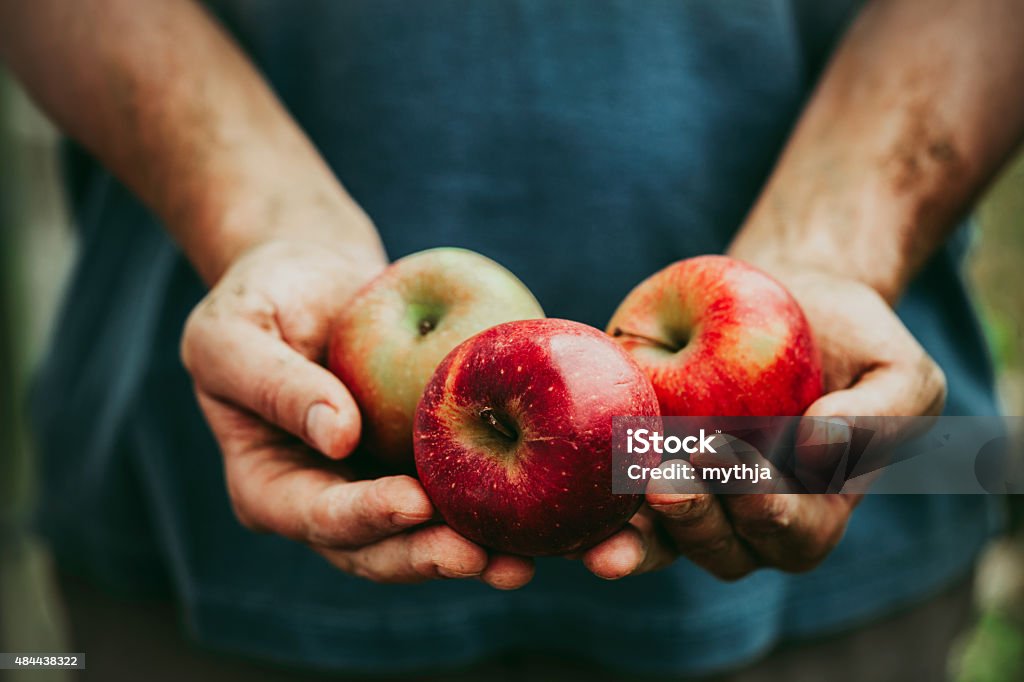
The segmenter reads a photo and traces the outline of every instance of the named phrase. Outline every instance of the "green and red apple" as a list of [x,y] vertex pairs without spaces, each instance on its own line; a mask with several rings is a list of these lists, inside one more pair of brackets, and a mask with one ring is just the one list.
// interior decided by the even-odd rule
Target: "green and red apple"
[[460,248],[436,248],[400,258],[358,292],[333,327],[328,360],[329,367],[352,393],[363,415],[362,449],[393,467],[406,468],[412,465],[412,425],[416,406],[433,372],[445,356],[462,341],[487,328],[509,321],[543,317],[542,309],[527,287],[508,270],[482,255]]

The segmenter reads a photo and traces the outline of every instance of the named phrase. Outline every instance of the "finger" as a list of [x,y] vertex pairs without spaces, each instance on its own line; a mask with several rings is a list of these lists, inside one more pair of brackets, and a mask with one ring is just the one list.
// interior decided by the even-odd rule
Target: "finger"
[[332,458],[341,458],[350,454],[359,441],[361,424],[358,408],[347,388],[330,372],[293,349],[285,341],[252,322],[236,318],[227,319],[204,314],[198,308],[187,324],[182,344],[182,359],[201,390],[223,401],[239,405],[301,439],[314,448]]
[[643,559],[639,565],[631,574],[640,574],[662,569],[671,564],[680,556],[671,539],[662,527],[660,515],[645,504],[630,521],[631,526],[636,529],[642,539],[645,552]]
[[587,551],[581,557],[585,566],[597,576],[607,580],[615,580],[626,576],[649,572],[666,567],[677,558],[678,554],[658,527],[656,515],[644,505],[634,516],[626,527]]
[[518,589],[526,585],[533,578],[535,571],[535,565],[532,559],[525,557],[503,554],[491,554],[486,567],[480,577],[482,581],[494,588],[502,590],[511,590]]
[[941,413],[946,394],[946,381],[942,370],[922,352],[907,360],[884,364],[873,368],[861,375],[852,386],[826,394],[813,403],[804,414],[814,417],[837,416],[933,416]]
[[642,563],[647,551],[643,538],[637,529],[630,524],[589,550],[583,553],[582,558],[585,567],[597,576],[606,580],[617,580],[634,572]]
[[200,393],[199,401],[224,452],[225,473],[232,504],[240,520],[251,529],[275,533],[310,544],[343,547],[363,546],[430,520],[434,510],[420,484],[409,476],[394,476],[365,481],[349,482],[314,456],[304,446],[286,439],[252,415]]
[[727,509],[736,533],[763,563],[791,572],[805,571],[817,566],[842,538],[851,512],[859,500],[859,496],[833,494],[782,494],[778,495],[733,495],[720,498]]
[[486,551],[444,525],[436,525],[396,535],[358,550],[337,550],[321,548],[317,550],[334,565],[344,572],[381,583],[415,583],[437,578],[474,578],[480,576],[487,566],[488,558]]
[[647,493],[647,502],[651,509],[661,517],[662,526],[679,552],[714,575],[726,580],[736,580],[750,573],[758,567],[758,561],[734,531],[731,523],[717,497],[709,494],[677,494],[652,491]]

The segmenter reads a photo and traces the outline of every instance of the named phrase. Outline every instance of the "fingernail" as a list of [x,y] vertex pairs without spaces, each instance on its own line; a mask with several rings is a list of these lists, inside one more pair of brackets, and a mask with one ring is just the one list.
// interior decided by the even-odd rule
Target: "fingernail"
[[834,417],[829,419],[828,426],[828,443],[833,444],[844,444],[849,442],[852,438],[852,424],[846,418],[840,417]]
[[423,523],[431,518],[431,514],[421,514],[406,512],[393,512],[390,517],[391,525],[402,527]]
[[333,437],[337,424],[338,414],[336,410],[327,403],[319,402],[309,408],[306,418],[306,432],[313,445],[321,452],[330,456]]
[[627,563],[625,562],[616,571],[610,574],[598,575],[601,579],[608,581],[613,581],[622,579],[634,573],[639,567],[643,560],[643,556],[640,556],[633,560]]
[[706,492],[703,484],[699,478],[699,474],[694,469],[693,480],[681,479],[654,479],[649,482],[645,492],[648,494],[696,495]]
[[442,577],[453,579],[462,579],[474,577],[481,575],[483,571],[477,572],[463,572],[443,566],[437,566],[437,571]]
[[673,499],[659,502],[649,506],[660,507],[687,504],[692,503],[702,497],[702,494],[688,493],[677,494],[675,493],[668,493],[673,495]]

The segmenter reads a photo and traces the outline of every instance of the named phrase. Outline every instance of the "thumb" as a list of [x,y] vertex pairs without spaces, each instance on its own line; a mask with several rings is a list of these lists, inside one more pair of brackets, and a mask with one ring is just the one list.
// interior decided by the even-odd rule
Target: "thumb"
[[[822,492],[844,482],[847,474],[874,471],[890,462],[891,446],[915,436],[926,430],[941,411],[945,398],[945,378],[938,366],[922,353],[919,361],[879,365],[861,375],[851,387],[826,394],[810,405],[801,419],[796,436],[796,476],[812,492]],[[846,465],[841,473],[837,468],[844,460]]]
[[278,337],[245,319],[189,319],[182,342],[182,360],[200,389],[212,396],[247,409],[272,424],[300,438],[313,448],[334,459],[346,457],[354,450],[360,438],[361,422],[358,408],[348,389],[328,370],[305,357]]

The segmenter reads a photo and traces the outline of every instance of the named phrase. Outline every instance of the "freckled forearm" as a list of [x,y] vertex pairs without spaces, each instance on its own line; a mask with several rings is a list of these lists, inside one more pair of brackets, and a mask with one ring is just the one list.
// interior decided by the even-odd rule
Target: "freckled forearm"
[[762,265],[781,263],[839,272],[868,283],[893,303],[915,272],[937,248],[1016,147],[1024,133],[1024,101],[1019,88],[1024,79],[1024,46],[1018,31],[1024,23],[1024,1],[998,0],[982,3],[971,0],[889,0],[870,3],[854,23],[823,76],[766,187],[730,250],[733,254]]
[[286,237],[342,244],[382,257],[378,238],[369,220],[335,180],[329,169],[240,50],[196,3],[186,0],[34,0],[27,2],[0,0],[0,56],[62,130],[85,146],[159,215],[206,280],[212,282],[240,253],[261,242]]

